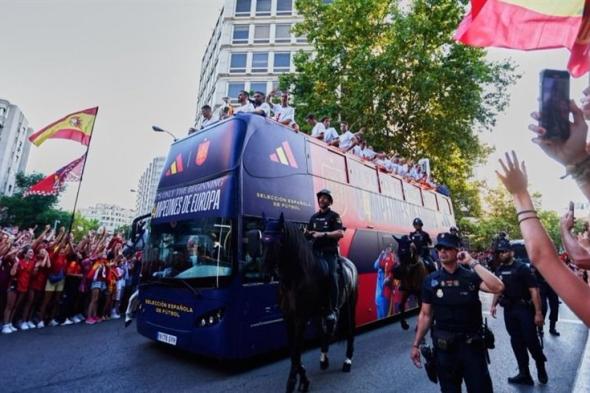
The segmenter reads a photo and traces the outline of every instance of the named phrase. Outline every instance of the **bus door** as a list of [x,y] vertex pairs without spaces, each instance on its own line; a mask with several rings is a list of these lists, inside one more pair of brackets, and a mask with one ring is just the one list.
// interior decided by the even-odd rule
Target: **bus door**
[[262,266],[262,253],[260,248],[252,247],[256,242],[255,235],[261,233],[263,226],[261,218],[244,217],[242,228],[241,250],[239,258],[239,270],[241,285],[239,300],[241,304],[240,308],[241,334],[241,347],[244,352],[241,356],[250,356],[263,352],[275,350],[285,346],[287,341],[285,327],[282,313],[278,305],[278,296],[279,284],[277,278],[265,273]]

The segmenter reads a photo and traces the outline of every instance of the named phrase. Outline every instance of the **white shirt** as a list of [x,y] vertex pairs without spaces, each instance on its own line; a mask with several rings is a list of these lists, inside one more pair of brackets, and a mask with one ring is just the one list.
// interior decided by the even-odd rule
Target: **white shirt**
[[340,149],[345,150],[349,149],[353,142],[354,134],[350,131],[346,131],[346,132],[339,136],[340,143],[339,144]]
[[336,139],[339,139],[339,136],[335,128],[331,127],[327,129],[326,128],[324,135],[324,141],[327,143],[329,143]]
[[219,120],[218,116],[214,115],[212,115],[210,119],[207,119],[203,117],[203,119],[201,123],[201,129],[202,129],[210,125],[219,121]]
[[264,102],[260,105],[261,106],[255,107],[253,111],[258,112],[264,112],[265,116],[269,117],[271,113],[271,109],[268,103]]
[[283,106],[279,104],[280,105],[273,105],[272,110],[274,114],[274,119],[277,121],[282,123],[282,122],[286,120],[290,120],[288,124],[286,125],[290,125],[295,119],[295,110],[293,107],[289,106],[283,107]]
[[313,137],[319,138],[321,136],[325,135],[325,127],[323,123],[319,122],[317,122],[313,128],[311,134],[312,138]]
[[363,158],[363,154],[362,156],[363,151],[361,147],[359,145],[355,145],[352,149],[352,153],[360,158]]
[[254,107],[252,103],[248,102],[247,103],[241,106],[236,107],[234,110],[234,114],[242,112],[245,113],[252,112],[254,111]]
[[375,156],[376,154],[373,150],[368,147],[366,147],[362,152],[362,157],[368,160],[372,160]]

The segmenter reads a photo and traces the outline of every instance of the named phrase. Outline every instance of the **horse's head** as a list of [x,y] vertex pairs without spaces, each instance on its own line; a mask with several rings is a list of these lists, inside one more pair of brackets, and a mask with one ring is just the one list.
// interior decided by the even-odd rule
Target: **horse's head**
[[411,263],[415,259],[416,253],[416,247],[414,243],[408,235],[405,235],[399,238],[394,237],[398,244],[397,255],[399,260],[402,264]]
[[281,254],[285,240],[285,222],[282,212],[278,220],[269,219],[265,219],[264,224],[264,229],[261,235],[261,240],[263,268],[265,274],[270,274],[277,268],[278,262],[281,258]]

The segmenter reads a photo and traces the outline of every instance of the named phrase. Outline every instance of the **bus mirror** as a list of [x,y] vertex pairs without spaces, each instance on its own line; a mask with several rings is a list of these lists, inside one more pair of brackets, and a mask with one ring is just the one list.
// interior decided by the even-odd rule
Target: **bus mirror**
[[248,254],[252,259],[256,259],[262,255],[261,248],[261,242],[262,234],[260,230],[253,229],[246,232],[247,244],[247,250]]

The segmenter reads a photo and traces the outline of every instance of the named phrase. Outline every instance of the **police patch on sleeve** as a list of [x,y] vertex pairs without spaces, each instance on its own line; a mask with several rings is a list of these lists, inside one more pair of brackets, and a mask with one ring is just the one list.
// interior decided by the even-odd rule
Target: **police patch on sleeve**
[[438,286],[439,282],[435,279],[432,279],[431,282],[431,287],[433,287],[433,288],[437,286]]

